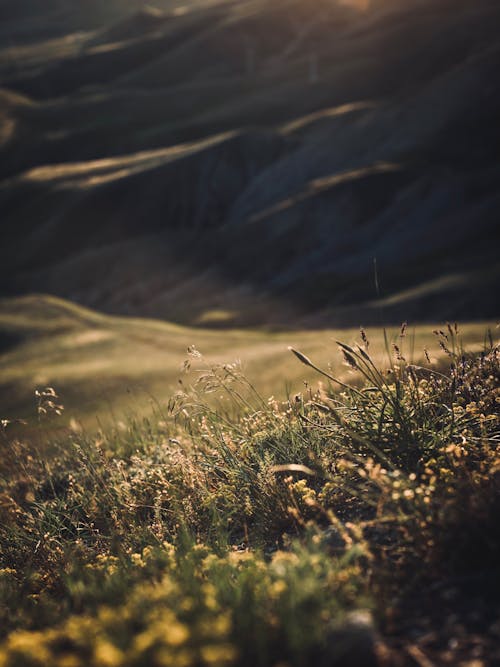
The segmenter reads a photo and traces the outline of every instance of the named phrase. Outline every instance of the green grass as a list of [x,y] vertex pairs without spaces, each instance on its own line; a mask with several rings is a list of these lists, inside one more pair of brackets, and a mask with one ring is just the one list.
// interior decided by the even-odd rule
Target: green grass
[[[358,345],[325,343],[331,354],[335,348],[351,371],[349,379],[315,360],[320,343],[299,332],[311,346],[287,354],[297,373],[314,373],[324,384],[312,383],[299,394],[267,399],[234,363],[208,364],[191,348],[185,383],[150,417],[101,429],[96,435],[76,427],[44,441],[27,427],[28,438],[3,424],[0,472],[0,666],[242,666],[494,664],[498,661],[500,557],[499,359],[495,340],[472,352],[465,347],[460,332],[451,326],[432,336],[431,358],[439,348],[448,361],[409,363],[415,343],[407,330],[400,331],[383,364],[375,362],[371,335]],[[53,301],[43,300],[39,322],[32,312],[27,321],[23,301],[9,321],[25,331],[27,351],[44,342],[28,339],[28,323],[39,333],[50,305],[54,321],[67,318],[69,328],[49,331],[50,337],[81,336],[81,331],[110,331],[130,345],[139,332],[149,341],[183,334],[177,327],[103,317]],[[215,357],[231,350],[224,340],[256,353],[268,341],[269,355],[259,368],[272,364],[272,351],[286,342],[284,334],[201,333]],[[38,395],[40,426],[57,418],[58,397],[49,390]],[[124,372],[134,363],[123,356]],[[279,373],[285,369],[277,354]]]

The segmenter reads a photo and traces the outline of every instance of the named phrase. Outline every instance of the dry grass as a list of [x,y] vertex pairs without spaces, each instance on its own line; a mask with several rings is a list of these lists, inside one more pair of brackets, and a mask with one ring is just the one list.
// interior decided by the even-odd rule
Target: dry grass
[[[308,667],[451,665],[487,667],[498,663],[500,563],[499,354],[497,341],[489,340],[475,354],[464,348],[460,332],[452,325],[430,335],[447,360],[448,370],[427,360],[412,364],[414,341],[405,325],[387,345],[388,363],[378,364],[373,350],[378,340],[363,331],[359,345],[337,344],[352,375],[339,394],[335,368],[317,366],[311,338],[301,340],[308,345],[290,357],[297,367],[333,384],[279,401],[258,393],[236,364],[208,364],[194,347],[189,347],[185,378],[196,377],[191,389],[186,381],[155,416],[90,433],[75,427],[45,441],[14,432],[4,420],[1,425],[0,498],[0,666],[5,667],[248,667]],[[106,347],[100,332],[112,329],[116,336],[141,324],[101,316],[57,301],[37,298],[31,323],[49,311],[86,344]],[[48,388],[36,395],[40,423],[58,417],[60,398]],[[255,356],[264,346],[267,335],[232,332],[234,346],[252,343]],[[143,341],[165,332],[164,324],[144,323]],[[212,334],[212,352],[223,357],[224,336]],[[17,332],[26,320],[25,303],[17,301]],[[95,335],[81,339],[82,326]]]
[[[224,331],[188,328],[152,320],[105,316],[53,297],[31,296],[1,301],[0,306],[0,331],[19,341],[19,345],[5,350],[0,359],[0,394],[4,418],[28,418],[33,415],[33,391],[35,387],[56,386],[64,401],[68,420],[72,417],[91,427],[96,427],[96,416],[105,422],[132,414],[139,416],[151,411],[152,400],[165,401],[178,386],[179,379],[190,385],[196,375],[185,376],[181,370],[188,345],[195,345],[205,358],[196,365],[199,369],[240,359],[244,371],[262,394],[282,397],[304,391],[304,381],[315,387],[318,380],[312,371],[297,364],[288,350],[289,346],[299,349],[344,381],[352,381],[352,373],[337,350],[334,341],[340,339],[352,344],[359,339],[359,330],[272,332],[234,330]],[[408,331],[410,359],[419,364],[424,358],[424,348],[431,349],[435,361],[444,357],[437,347],[430,326],[416,326]],[[461,325],[462,339],[469,349],[479,349],[483,345],[488,327],[494,329],[494,323]],[[389,363],[382,331],[368,330],[376,363],[383,366]],[[387,332],[389,341],[398,337],[399,328]]]

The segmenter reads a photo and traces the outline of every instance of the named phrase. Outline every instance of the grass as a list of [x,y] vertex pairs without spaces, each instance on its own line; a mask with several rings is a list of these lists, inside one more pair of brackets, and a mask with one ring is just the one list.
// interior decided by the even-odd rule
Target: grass
[[[190,385],[195,374],[187,377],[182,371],[187,347],[194,344],[206,358],[196,368],[240,360],[244,371],[260,393],[266,396],[298,393],[304,390],[304,382],[317,383],[316,373],[311,369],[297,364],[288,350],[289,345],[302,350],[343,380],[356,381],[334,344],[338,338],[352,344],[359,336],[359,330],[290,331],[281,332],[238,330],[213,330],[190,328],[153,320],[106,316],[57,298],[43,295],[0,300],[0,341],[5,345],[0,360],[0,399],[3,417],[29,419],[33,414],[33,390],[53,385],[60,392],[66,408],[65,415],[59,424],[66,426],[72,417],[91,430],[97,429],[97,420],[108,425],[132,415],[139,417],[150,412],[157,399],[164,403],[179,386],[179,379]],[[428,326],[417,326],[407,333],[410,359],[419,364],[425,359],[424,348],[430,349],[434,360],[442,359],[443,353],[434,343],[435,337]],[[462,339],[469,350],[480,349],[484,344],[486,329],[495,327],[494,323],[462,325]],[[377,364],[387,364],[384,338],[380,330],[368,329],[372,344],[372,354]],[[398,339],[399,327],[387,331],[390,341]]]
[[[310,383],[299,395],[269,399],[252,385],[236,363],[207,364],[191,346],[184,370],[197,381],[185,381],[158,414],[91,434],[76,427],[46,442],[12,435],[4,423],[0,484],[0,663],[1,667],[54,666],[287,665],[494,665],[499,658],[500,537],[497,518],[500,507],[499,415],[500,385],[498,346],[492,339],[475,352],[465,349],[459,330],[451,326],[431,336],[447,363],[410,363],[412,340],[403,326],[383,362],[374,361],[372,336],[363,331],[358,344],[339,343],[338,349],[351,374],[350,379],[319,363],[308,348],[286,353],[299,371],[315,374],[322,384]],[[39,423],[57,418],[59,398],[50,390],[38,394]],[[120,327],[121,319],[97,317],[94,324]],[[235,332],[227,338],[248,345],[249,338]],[[255,343],[265,340],[264,334],[255,334]]]

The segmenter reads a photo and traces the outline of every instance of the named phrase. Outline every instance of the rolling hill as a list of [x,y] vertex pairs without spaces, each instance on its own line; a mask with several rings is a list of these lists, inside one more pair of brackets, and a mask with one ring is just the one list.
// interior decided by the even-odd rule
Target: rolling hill
[[[0,300],[0,419],[26,418],[30,423],[22,431],[36,427],[34,390],[53,385],[67,409],[60,423],[65,425],[72,417],[92,429],[97,426],[97,418],[104,424],[133,415],[140,417],[161,405],[163,409],[175,391],[195,385],[202,371],[220,365],[240,362],[243,372],[265,399],[273,393],[279,401],[304,390],[304,381],[310,381],[312,387],[317,388],[318,375],[297,361],[287,347],[298,349],[342,380],[356,384],[356,375],[345,365],[334,340],[352,343],[359,339],[359,330],[310,330],[287,332],[199,329],[139,318],[107,316],[49,295],[32,295]],[[416,363],[425,361],[424,348],[428,348],[434,362],[444,356],[429,326],[411,327],[403,347],[408,359]],[[488,323],[461,325],[461,338],[469,351],[482,349],[487,336]],[[367,329],[373,359],[383,367],[389,363],[381,329]],[[183,371],[183,362],[189,358],[186,348],[193,344],[203,355],[203,359],[191,359],[192,369],[188,374]],[[388,332],[389,341],[396,340],[400,345],[399,328]],[[494,324],[490,323],[491,331],[496,335]]]
[[[12,29],[13,43],[0,52],[0,208],[2,212],[0,275],[5,295],[44,291],[113,313],[162,318],[190,325],[356,325],[384,321],[487,318],[498,315],[498,237],[500,128],[497,121],[500,108],[498,23],[500,8],[494,0],[410,0],[404,3],[375,0],[365,12],[330,0],[249,1],[193,4],[181,9],[170,2],[151,8],[129,2],[76,33],[75,27],[49,39],[24,39]],[[377,265],[379,291],[375,289],[374,258]]]

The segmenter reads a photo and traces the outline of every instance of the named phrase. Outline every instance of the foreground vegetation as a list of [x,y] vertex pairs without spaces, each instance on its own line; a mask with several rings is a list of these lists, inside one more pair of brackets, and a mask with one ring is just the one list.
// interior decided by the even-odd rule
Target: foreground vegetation
[[[353,378],[348,385],[298,351],[294,355],[323,381],[282,402],[262,399],[235,364],[215,365],[198,374],[195,390],[180,390],[155,417],[91,437],[77,427],[47,444],[11,437],[8,421],[3,422],[0,488],[0,666],[9,667],[252,665],[488,665],[500,660],[500,555],[499,350],[492,339],[481,353],[464,353],[455,326],[435,334],[448,363],[415,365],[406,360],[405,326],[392,350],[389,369],[374,364],[365,332],[359,346],[338,345]],[[39,421],[56,419],[60,401],[51,388],[37,394]],[[203,362],[193,347],[185,367]]]

